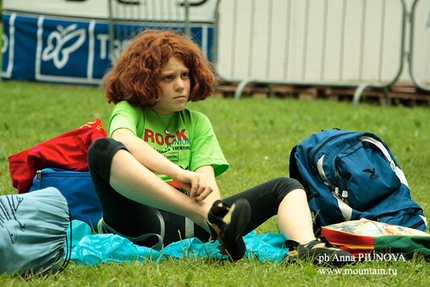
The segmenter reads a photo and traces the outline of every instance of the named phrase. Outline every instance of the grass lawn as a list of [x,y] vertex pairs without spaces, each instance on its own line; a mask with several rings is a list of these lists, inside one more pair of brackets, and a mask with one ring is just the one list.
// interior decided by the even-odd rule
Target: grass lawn
[[[211,120],[225,154],[231,165],[230,169],[219,178],[219,185],[223,195],[229,195],[278,176],[288,176],[289,154],[292,147],[311,133],[334,127],[359,131],[371,131],[380,136],[388,145],[401,165],[409,182],[413,198],[429,213],[430,159],[430,134],[428,128],[430,113],[428,108],[419,107],[409,108],[400,106],[384,107],[363,103],[354,108],[350,102],[314,101],[302,101],[286,99],[256,99],[244,98],[239,101],[232,99],[209,98],[202,102],[190,103],[188,107],[205,113]],[[72,262],[63,273],[43,279],[25,280],[4,275],[0,276],[0,286],[221,286],[426,286],[430,273],[430,265],[421,258],[405,262],[368,262],[352,266],[353,270],[341,269],[344,274],[321,274],[328,271],[305,262],[287,267],[278,263],[261,263],[256,260],[242,260],[235,264],[205,259],[164,260],[160,263],[147,262],[143,263],[103,264],[95,266],[79,266]],[[11,185],[7,157],[98,117],[106,127],[112,106],[106,103],[99,88],[7,81],[2,81],[0,87],[0,194],[17,193]],[[375,270],[395,271],[395,275],[352,275],[368,268]],[[258,233],[277,232],[276,219],[272,219],[257,229]]]

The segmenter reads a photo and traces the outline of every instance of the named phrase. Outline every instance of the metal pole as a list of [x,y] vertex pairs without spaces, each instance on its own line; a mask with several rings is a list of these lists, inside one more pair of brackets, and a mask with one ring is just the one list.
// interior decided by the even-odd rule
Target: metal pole
[[185,32],[188,37],[191,38],[190,24],[189,15],[189,8],[190,6],[188,0],[186,0],[184,1],[185,9]]

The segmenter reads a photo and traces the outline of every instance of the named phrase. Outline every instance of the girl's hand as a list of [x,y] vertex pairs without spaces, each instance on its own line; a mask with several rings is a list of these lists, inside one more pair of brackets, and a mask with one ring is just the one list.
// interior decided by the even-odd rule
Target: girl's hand
[[194,172],[186,170],[182,170],[175,179],[181,186],[184,189],[188,192],[191,198],[197,201],[201,201],[205,199],[214,189],[209,185],[205,174],[199,173]]

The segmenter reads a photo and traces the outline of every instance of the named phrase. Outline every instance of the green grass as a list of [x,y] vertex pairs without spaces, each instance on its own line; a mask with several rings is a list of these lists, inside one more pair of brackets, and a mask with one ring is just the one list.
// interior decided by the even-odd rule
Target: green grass
[[[256,99],[244,98],[239,101],[232,99],[210,98],[202,102],[190,103],[188,107],[204,112],[211,120],[225,154],[231,165],[230,170],[219,178],[219,185],[223,195],[229,195],[278,176],[288,175],[289,154],[292,147],[310,134],[321,130],[335,127],[345,129],[374,132],[386,142],[401,165],[408,179],[413,198],[429,213],[430,159],[430,134],[428,128],[430,113],[428,108],[383,107],[361,103],[355,109],[350,102],[312,101],[301,101],[289,99]],[[353,269],[374,268],[387,270],[391,268],[397,270],[397,276],[369,275],[321,275],[321,270],[306,262],[285,268],[284,264],[268,263],[245,259],[235,264],[213,260],[184,258],[179,260],[165,260],[160,263],[143,263],[103,264],[95,266],[78,266],[72,262],[63,273],[43,279],[26,280],[0,275],[0,286],[219,286],[426,286],[430,273],[430,265],[419,258],[412,261],[389,264],[385,262],[368,262],[356,265]],[[17,193],[11,184],[8,168],[8,156],[69,130],[73,129],[95,118],[100,118],[106,126],[112,106],[106,103],[100,90],[90,87],[68,86],[7,81],[2,81],[0,87],[0,194]],[[275,218],[256,229],[259,233],[277,231]]]

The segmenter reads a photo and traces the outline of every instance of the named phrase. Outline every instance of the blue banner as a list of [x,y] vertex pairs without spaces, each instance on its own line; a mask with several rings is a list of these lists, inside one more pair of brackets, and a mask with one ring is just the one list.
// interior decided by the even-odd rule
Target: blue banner
[[[2,72],[2,79],[9,79],[80,84],[98,84],[111,64],[110,53],[110,47],[109,26],[107,21],[39,16],[20,15],[15,13],[9,14],[5,13],[1,16],[3,21]],[[194,40],[201,45],[204,53],[210,59],[212,44],[213,28],[206,25],[195,25],[190,29]],[[119,26],[114,26],[114,30],[135,29],[136,31],[146,29],[150,26],[138,25],[131,26],[123,24]],[[113,46],[117,55],[127,39],[115,39]],[[150,28],[164,28],[152,26]]]

